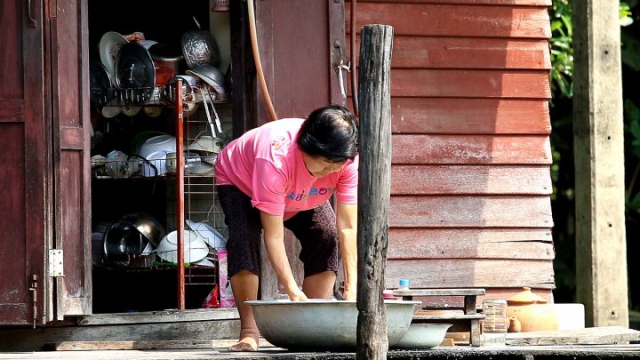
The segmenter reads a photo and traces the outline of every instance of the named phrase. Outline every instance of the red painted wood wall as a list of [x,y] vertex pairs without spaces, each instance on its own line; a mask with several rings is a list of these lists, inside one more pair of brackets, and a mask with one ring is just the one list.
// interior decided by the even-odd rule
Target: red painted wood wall
[[[527,285],[543,296],[550,297],[554,284],[552,229],[550,166],[552,162],[549,137],[551,129],[547,103],[551,96],[549,74],[550,64],[548,40],[551,34],[548,13],[551,0],[358,0],[356,4],[357,45],[359,50],[359,30],[366,24],[386,24],[394,27],[391,82],[393,147],[389,245],[385,284],[390,288],[397,287],[399,277],[409,278],[414,288],[438,288],[481,287],[487,289],[487,297],[508,297]],[[351,3],[345,3],[348,45],[350,35]]]

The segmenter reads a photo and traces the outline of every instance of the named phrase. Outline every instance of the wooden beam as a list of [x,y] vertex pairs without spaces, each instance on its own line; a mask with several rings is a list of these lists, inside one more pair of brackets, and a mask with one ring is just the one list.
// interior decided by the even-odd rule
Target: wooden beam
[[359,80],[360,142],[358,205],[358,270],[357,307],[359,311],[357,329],[357,359],[386,359],[388,348],[386,313],[382,293],[385,286],[384,277],[388,239],[388,214],[390,194],[391,150],[391,115],[390,82],[391,57],[393,38],[393,28],[385,25],[367,25],[362,30],[362,44],[360,54]]
[[621,64],[619,13],[619,1],[603,0],[573,1],[574,45],[575,71],[574,80],[574,133],[576,213],[576,250],[577,296],[579,301],[585,304],[587,326],[604,326],[619,325],[628,327],[628,297],[625,226],[625,193]]

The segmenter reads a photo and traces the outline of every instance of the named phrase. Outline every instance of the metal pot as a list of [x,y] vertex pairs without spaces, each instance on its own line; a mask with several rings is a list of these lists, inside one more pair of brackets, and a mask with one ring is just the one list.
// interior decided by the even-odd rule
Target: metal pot
[[108,257],[110,261],[116,260],[120,261],[121,257],[126,259],[127,255],[140,254],[146,245],[146,241],[138,230],[131,224],[127,222],[115,221],[107,230],[104,237],[104,254]]
[[184,56],[180,47],[176,45],[168,43],[159,43],[153,45],[149,48],[149,52],[156,67],[156,72],[162,74],[167,74],[168,78],[163,81],[157,81],[157,85],[163,85],[167,83],[169,79],[170,79],[177,74],[183,73],[185,68],[185,61]]
[[126,223],[132,224],[144,237],[148,242],[157,247],[165,234],[165,229],[154,217],[149,214],[142,212],[129,214],[122,217],[120,221]]
[[200,26],[194,15],[193,19],[198,30],[189,31],[183,34],[181,40],[182,52],[187,66],[192,69],[198,65],[207,64],[217,67],[220,65],[221,60],[221,56],[218,44],[213,36],[209,31],[201,30]]

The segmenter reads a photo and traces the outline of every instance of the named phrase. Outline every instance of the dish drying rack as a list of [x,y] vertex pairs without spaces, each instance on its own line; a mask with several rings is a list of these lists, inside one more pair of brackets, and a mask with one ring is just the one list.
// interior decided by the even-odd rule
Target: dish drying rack
[[[214,88],[204,82],[185,76],[176,76],[163,86],[135,88],[125,88],[91,89],[91,96],[100,107],[149,106],[165,106],[174,108],[174,116],[176,145],[175,174],[171,174],[175,181],[175,194],[167,195],[170,202],[167,206],[175,209],[174,215],[175,223],[166,225],[177,230],[177,286],[178,290],[177,309],[185,309],[185,284],[214,284],[219,278],[218,261],[215,262],[214,271],[203,267],[193,268],[184,266],[184,249],[185,213],[189,213],[190,221],[204,215],[193,207],[203,196],[212,206],[206,213],[206,221],[213,212],[215,225],[220,214],[216,209],[215,185],[213,172],[204,174],[188,174],[185,168],[184,147],[185,139],[191,143],[191,134],[195,131],[203,132],[202,127],[207,127],[216,138],[216,126],[221,131],[221,125],[213,104],[218,103],[225,103],[229,101],[228,95],[216,92]],[[118,169],[115,178],[123,178],[135,175],[131,170],[131,162],[128,157],[124,162],[116,162],[109,164]],[[191,117],[187,112],[202,104],[208,117],[206,122]],[[107,163],[92,162],[92,171]],[[209,102],[215,115],[215,126],[209,111]],[[192,132],[191,126],[196,127]]]
[[176,95],[177,91],[175,85],[179,79],[182,80],[182,88],[181,95],[183,104],[198,104],[203,103],[205,99],[211,103],[218,104],[228,103],[230,99],[229,95],[210,85],[195,76],[185,75],[178,75],[167,82],[167,85],[158,85],[151,87],[123,88],[104,88],[96,87],[90,89],[91,93],[91,98],[98,106],[107,107],[144,106],[167,106],[174,107],[176,104]]

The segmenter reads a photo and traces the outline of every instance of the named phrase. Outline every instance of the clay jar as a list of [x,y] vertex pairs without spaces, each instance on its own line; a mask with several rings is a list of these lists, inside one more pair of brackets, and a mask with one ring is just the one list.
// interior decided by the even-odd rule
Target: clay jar
[[[520,331],[525,332],[551,330],[557,330],[558,326],[557,314],[552,304],[548,304],[546,300],[531,292],[531,288],[525,287],[523,291],[507,299],[507,313],[509,318],[515,318],[520,324]],[[510,327],[510,331],[517,331],[517,326]]]

